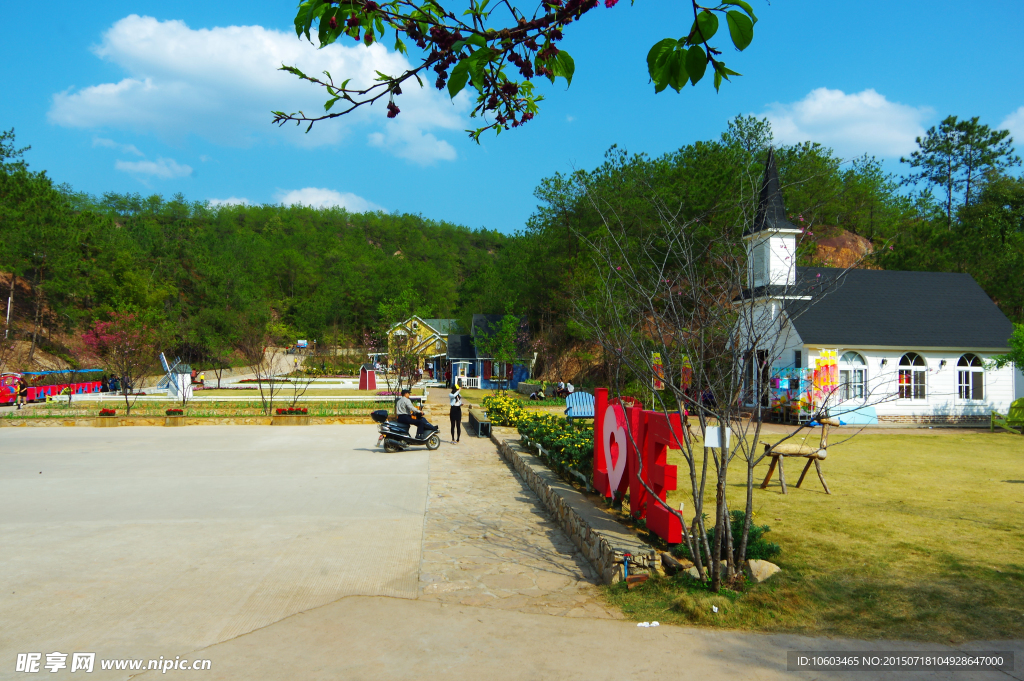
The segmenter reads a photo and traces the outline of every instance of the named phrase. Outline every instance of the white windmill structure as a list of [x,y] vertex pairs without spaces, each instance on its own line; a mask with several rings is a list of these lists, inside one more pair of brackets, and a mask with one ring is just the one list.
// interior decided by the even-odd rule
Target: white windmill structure
[[169,364],[162,351],[159,356],[162,367],[165,372],[165,377],[159,382],[158,387],[167,387],[168,397],[176,401],[180,400],[185,401],[191,400],[193,393],[191,378],[191,371],[186,365],[182,365],[180,357],[174,360],[173,364]]

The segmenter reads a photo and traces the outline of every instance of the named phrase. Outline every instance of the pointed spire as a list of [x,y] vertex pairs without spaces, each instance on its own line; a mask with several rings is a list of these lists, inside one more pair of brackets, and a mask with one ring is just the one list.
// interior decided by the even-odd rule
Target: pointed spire
[[799,231],[799,228],[788,221],[782,196],[779,177],[774,155],[774,149],[770,147],[766,163],[760,194],[758,210],[752,227],[746,234],[752,234],[763,231],[790,230]]

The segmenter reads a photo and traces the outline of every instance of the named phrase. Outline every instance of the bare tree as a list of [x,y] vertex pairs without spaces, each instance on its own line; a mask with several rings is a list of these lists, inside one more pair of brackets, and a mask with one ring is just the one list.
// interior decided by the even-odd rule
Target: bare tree
[[[592,266],[586,281],[573,295],[575,320],[601,345],[612,370],[610,393],[619,398],[628,384],[647,383],[653,409],[667,415],[681,413],[688,421],[674,444],[684,458],[693,513],[691,518],[664,503],[644,481],[648,504],[659,504],[681,522],[683,540],[702,579],[710,578],[713,591],[737,575],[737,567],[745,560],[753,507],[754,468],[764,457],[762,424],[770,409],[770,371],[789,343],[792,322],[841,283],[841,276],[807,281],[797,277],[795,246],[788,255],[790,265],[775,279],[754,276],[752,268],[760,256],[745,244],[741,232],[789,233],[798,239],[800,230],[787,222],[769,195],[739,201],[745,224],[734,230],[714,230],[704,221],[683,219],[683,206],[667,206],[652,189],[640,198],[639,215],[604,204],[579,175],[579,193],[600,218],[600,227],[585,233],[577,228],[577,235],[589,250]],[[726,492],[731,463],[743,462],[746,494],[742,535],[733,538]],[[819,391],[810,416],[819,422],[837,413],[834,387]],[[686,433],[695,424],[705,442],[712,428],[720,428],[719,447],[705,449]],[[705,491],[714,485],[713,533],[705,521]],[[771,446],[776,446],[808,427],[804,424]],[[628,436],[640,447],[628,418]],[[640,177],[637,187],[650,189]]]
[[280,348],[270,345],[271,340],[269,334],[262,328],[251,326],[240,334],[236,343],[236,348],[242,356],[247,366],[254,375],[260,392],[262,411],[267,415],[272,414],[274,399],[286,385],[287,381],[277,377],[277,371],[281,352]]
[[130,416],[131,409],[157,364],[157,331],[134,313],[114,312],[110,321],[98,321],[83,336],[84,342],[102,357],[108,370],[119,380],[121,393],[125,399],[126,416]]

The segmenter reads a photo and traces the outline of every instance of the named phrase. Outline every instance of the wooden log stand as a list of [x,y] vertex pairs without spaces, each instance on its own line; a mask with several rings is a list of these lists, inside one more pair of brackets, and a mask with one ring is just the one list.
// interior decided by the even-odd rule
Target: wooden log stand
[[771,457],[771,464],[764,480],[760,486],[761,489],[766,489],[777,467],[783,495],[788,493],[784,472],[783,462],[785,457],[803,457],[808,459],[799,478],[796,487],[799,489],[813,463],[820,481],[826,493],[831,494],[821,468],[821,462],[827,458],[827,441],[829,424],[825,423],[822,427],[822,436],[818,448],[812,445],[783,443],[775,445],[763,442],[764,448],[764,456]]

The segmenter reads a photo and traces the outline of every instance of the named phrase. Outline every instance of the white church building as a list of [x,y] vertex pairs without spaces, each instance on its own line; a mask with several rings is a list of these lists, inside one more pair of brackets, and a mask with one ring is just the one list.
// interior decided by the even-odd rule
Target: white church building
[[774,337],[762,338],[760,347],[750,347],[750,341],[741,339],[745,351],[758,358],[759,380],[771,382],[773,399],[786,401],[786,388],[796,387],[797,377],[806,376],[822,357],[838,359],[838,372],[827,408],[846,423],[894,423],[987,424],[991,410],[1007,413],[1011,402],[1024,395],[1024,373],[1010,365],[998,370],[991,367],[991,358],[1007,352],[1013,325],[969,274],[804,267],[796,266],[796,247],[802,231],[787,220],[774,158],[770,153],[761,190],[759,211],[752,228],[745,234],[748,262],[748,288],[741,298],[755,316],[774,321]]

